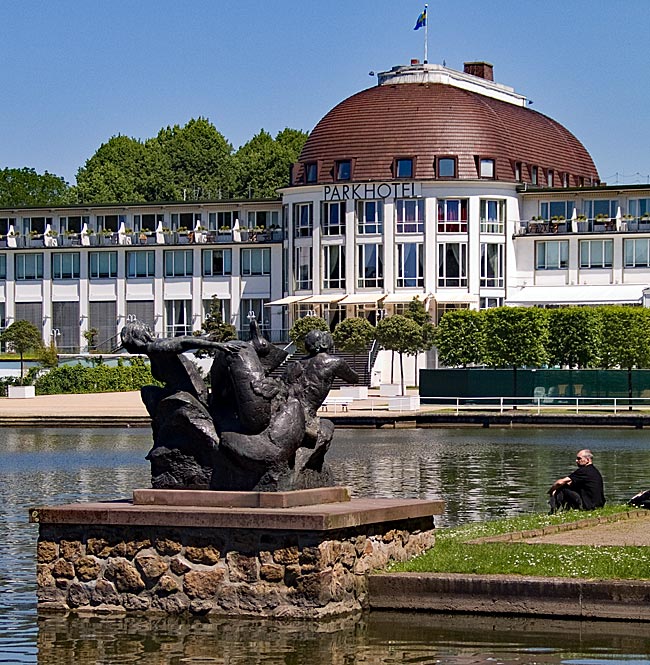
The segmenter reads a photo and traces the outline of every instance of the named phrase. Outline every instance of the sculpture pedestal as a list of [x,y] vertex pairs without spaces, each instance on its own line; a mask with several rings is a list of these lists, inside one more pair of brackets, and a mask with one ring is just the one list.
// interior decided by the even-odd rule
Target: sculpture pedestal
[[[39,611],[69,611],[88,614],[151,612],[308,618],[349,613],[367,607],[367,572],[415,556],[434,545],[433,515],[442,514],[442,501],[383,499],[348,499],[345,488],[288,492],[274,500],[285,507],[245,507],[245,503],[261,502],[259,493],[235,492],[200,492],[136,490],[134,500],[30,508],[30,521],[39,524],[37,585]],[[337,501],[312,503],[321,491],[323,500]],[[212,505],[224,498],[225,505]]]

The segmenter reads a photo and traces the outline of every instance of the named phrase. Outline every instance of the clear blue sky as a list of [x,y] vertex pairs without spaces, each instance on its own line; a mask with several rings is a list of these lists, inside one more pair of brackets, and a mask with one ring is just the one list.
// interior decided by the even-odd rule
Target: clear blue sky
[[[57,174],[74,184],[77,169],[109,138],[117,133],[143,139],[155,136],[162,126],[186,123],[191,117],[206,116],[237,149],[262,128],[273,134],[287,126],[309,131],[330,108],[355,92],[377,83],[369,74],[423,57],[423,30],[412,30],[424,3],[413,0],[329,0],[320,3],[279,0],[251,3],[232,0],[102,0],[0,0],[0,168],[27,166]],[[495,80],[515,88],[534,102],[532,108],[553,117],[574,133],[592,154],[602,179],[610,182],[650,182],[650,0],[547,0],[539,2],[469,0],[452,2],[429,2],[429,61],[462,70],[464,61],[486,60],[494,64]]]

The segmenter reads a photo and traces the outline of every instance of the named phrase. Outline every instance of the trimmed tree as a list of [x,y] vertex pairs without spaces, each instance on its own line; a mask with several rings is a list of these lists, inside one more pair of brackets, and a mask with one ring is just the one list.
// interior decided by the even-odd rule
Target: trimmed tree
[[1,341],[10,345],[16,353],[20,354],[20,377],[22,383],[24,376],[24,354],[31,350],[40,352],[43,347],[43,342],[40,331],[31,322],[24,320],[17,320],[5,329],[0,336]]
[[441,319],[435,333],[435,343],[437,347],[439,360],[444,366],[456,367],[460,366],[465,367],[471,364],[479,364],[483,363],[485,340],[485,319],[484,312],[465,309],[460,309],[447,312]]
[[[237,339],[237,331],[234,325],[224,321],[221,312],[221,301],[215,294],[211,298],[208,312],[201,326],[201,331],[194,332],[194,336],[206,336],[215,342],[225,342]],[[193,352],[196,357],[214,356],[214,351],[206,349],[198,349]]]
[[379,321],[376,327],[376,339],[383,349],[398,352],[400,362],[400,372],[401,394],[405,394],[403,359],[403,355],[414,355],[422,350],[423,338],[423,328],[413,320],[401,315],[393,315]]
[[360,317],[353,317],[342,320],[336,327],[333,334],[334,341],[337,348],[342,351],[353,354],[353,362],[356,371],[356,355],[360,353],[365,353],[368,345],[375,336],[375,329],[367,319]]
[[517,368],[527,366],[537,367],[546,362],[546,345],[548,332],[546,311],[537,308],[517,307],[501,307],[485,310],[485,349],[484,360],[487,365],[494,367],[511,367],[513,371],[513,396],[517,397]]
[[601,364],[603,368],[619,367],[627,370],[628,380],[628,397],[632,400],[632,368],[650,367],[650,311],[646,308],[636,308],[621,306],[608,306],[599,308],[602,327]]
[[597,365],[601,342],[601,318],[597,309],[585,307],[571,307],[549,310],[548,315],[548,340],[547,344],[548,360],[551,365],[557,365],[581,369]]
[[407,308],[404,314],[405,317],[414,321],[421,327],[421,344],[419,350],[414,356],[416,385],[419,384],[418,357],[419,354],[429,350],[435,345],[435,326],[432,324],[430,315],[425,306],[424,302],[419,299],[416,295],[408,304]]
[[320,330],[329,332],[330,328],[326,321],[320,317],[312,316],[306,316],[296,320],[289,333],[290,338],[300,353],[306,353],[304,342],[306,335],[312,330]]

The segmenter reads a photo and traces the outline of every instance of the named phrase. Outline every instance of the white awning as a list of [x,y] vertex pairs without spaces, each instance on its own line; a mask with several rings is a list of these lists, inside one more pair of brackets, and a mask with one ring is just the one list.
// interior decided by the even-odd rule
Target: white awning
[[618,285],[588,285],[566,286],[532,286],[509,290],[506,304],[523,306],[549,304],[581,304],[590,305],[628,303],[640,303],[643,296],[644,285],[634,285],[620,284]]
[[316,304],[321,303],[333,303],[338,302],[346,296],[343,294],[318,294],[316,295],[309,296],[300,301],[303,303],[312,303]]
[[433,294],[433,300],[440,303],[471,303],[478,302],[478,296],[465,292],[440,292]]
[[398,304],[409,303],[416,297],[420,299],[423,303],[427,298],[426,294],[422,293],[399,293],[392,293],[387,295],[383,300],[383,304]]
[[382,294],[351,294],[346,296],[341,300],[338,301],[339,304],[343,304],[347,305],[354,304],[375,304],[385,296]]
[[306,299],[308,297],[303,295],[301,296],[291,295],[293,296],[287,296],[278,300],[267,303],[266,302],[266,306],[279,305],[287,305],[301,301]]

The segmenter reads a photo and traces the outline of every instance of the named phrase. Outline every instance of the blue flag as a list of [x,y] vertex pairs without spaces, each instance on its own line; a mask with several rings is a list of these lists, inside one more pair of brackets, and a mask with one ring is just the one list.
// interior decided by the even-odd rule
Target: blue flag
[[418,18],[416,24],[413,30],[417,30],[425,26],[426,26],[427,15],[427,11],[426,8],[425,8]]

